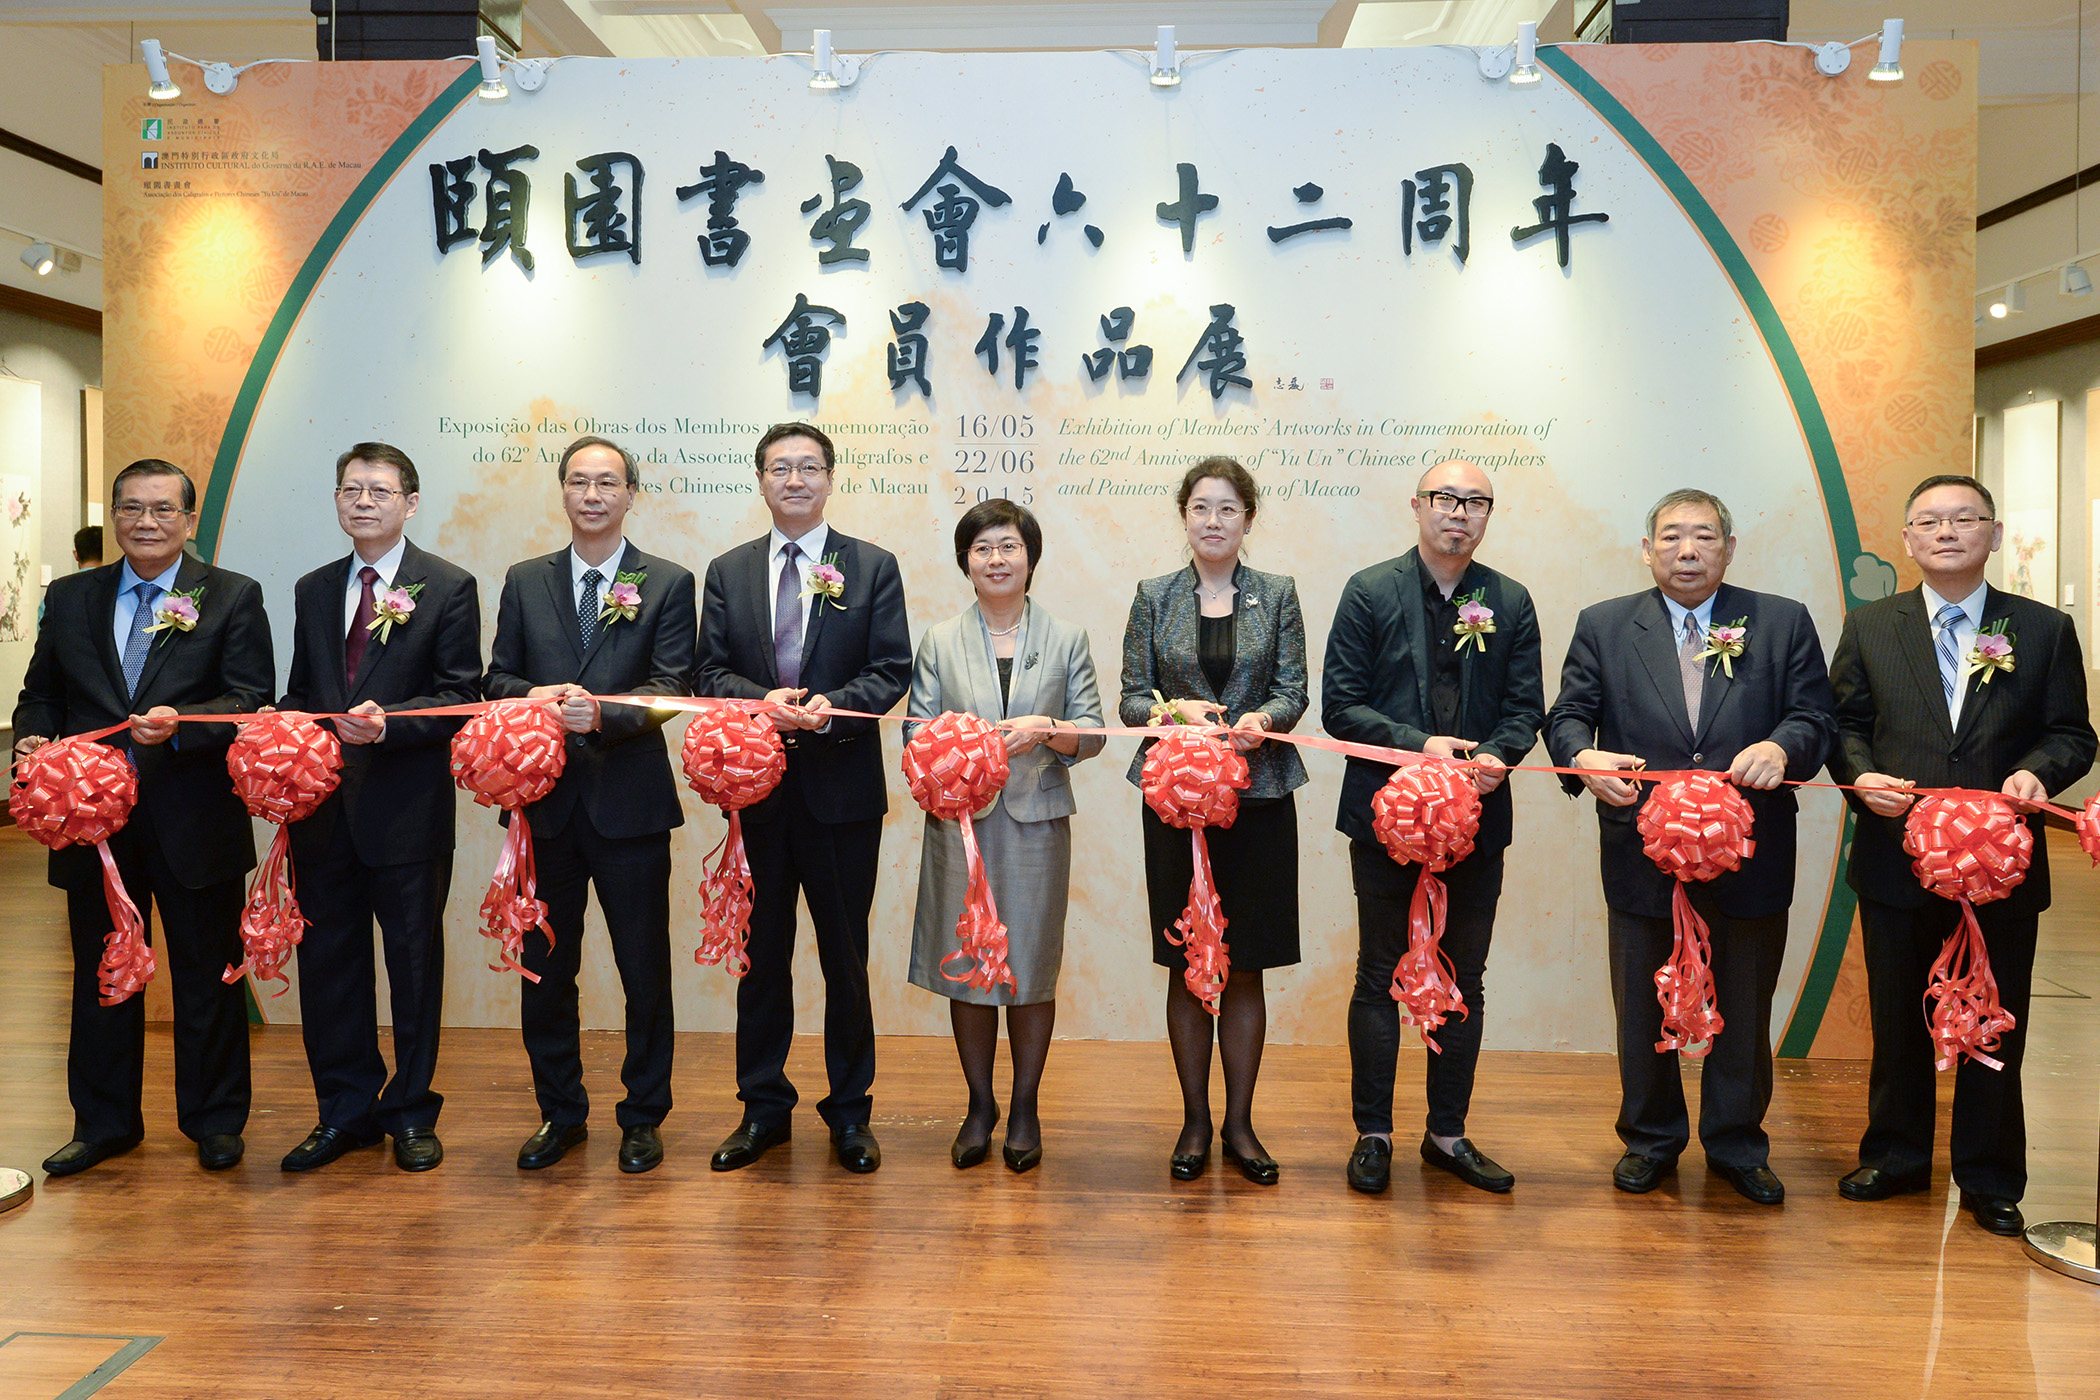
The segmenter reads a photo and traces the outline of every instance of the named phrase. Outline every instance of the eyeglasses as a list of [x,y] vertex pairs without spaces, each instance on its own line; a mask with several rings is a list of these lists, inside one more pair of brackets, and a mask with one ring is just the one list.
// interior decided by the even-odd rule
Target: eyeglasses
[[1920,515],[1907,521],[1908,528],[1919,535],[1936,535],[1943,526],[1951,525],[1958,534],[1970,536],[1985,525],[1993,523],[1994,517],[1968,512],[1963,512],[1953,516]]
[[339,487],[335,493],[338,500],[346,504],[354,504],[367,496],[374,505],[384,508],[407,493],[389,487],[348,484]]
[[585,496],[595,493],[609,495],[616,493],[628,484],[623,477],[607,476],[595,478],[570,477],[563,483],[565,492],[572,495]]
[[1187,507],[1187,514],[1190,519],[1198,522],[1213,521],[1221,525],[1229,526],[1239,520],[1246,513],[1239,505],[1225,504],[1213,508],[1203,502]]
[[971,557],[979,562],[988,562],[995,557],[1005,560],[1013,559],[1025,553],[1025,543],[1021,541],[1005,541],[995,545],[982,543],[973,545],[969,551]]
[[118,519],[134,523],[149,516],[156,522],[165,523],[186,516],[191,513],[180,506],[163,502],[150,505],[133,500],[114,506],[112,514]]
[[1424,500],[1434,509],[1448,515],[1462,514],[1471,519],[1483,519],[1491,514],[1494,504],[1493,498],[1488,496],[1470,496],[1462,497],[1448,491],[1431,491],[1424,494]]
[[804,477],[813,480],[832,471],[832,467],[819,463],[803,463],[799,464],[778,464],[768,469],[766,475],[776,482],[786,480],[792,476]]

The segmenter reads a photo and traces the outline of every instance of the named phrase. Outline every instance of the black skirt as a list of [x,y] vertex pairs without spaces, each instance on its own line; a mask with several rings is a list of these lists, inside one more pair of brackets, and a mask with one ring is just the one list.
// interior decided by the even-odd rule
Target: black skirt
[[[1300,961],[1297,843],[1294,794],[1283,798],[1241,802],[1233,827],[1205,829],[1220,906],[1226,920],[1225,941],[1231,968],[1250,971],[1286,966]],[[1164,937],[1188,904],[1193,867],[1192,844],[1188,830],[1168,826],[1146,804],[1142,809],[1145,866],[1154,964],[1171,968],[1186,968],[1185,950]]]

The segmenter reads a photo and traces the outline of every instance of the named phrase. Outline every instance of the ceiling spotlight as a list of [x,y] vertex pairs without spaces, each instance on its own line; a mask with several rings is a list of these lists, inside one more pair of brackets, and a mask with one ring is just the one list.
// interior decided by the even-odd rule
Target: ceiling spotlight
[[1885,20],[1881,33],[1878,61],[1868,76],[1871,80],[1885,82],[1897,82],[1902,80],[1904,75],[1900,62],[1900,52],[1903,34],[1904,21],[1898,17]]
[[2093,284],[2089,275],[2083,267],[2076,263],[2071,263],[2061,269],[2059,280],[2059,296],[2083,296],[2091,294],[2093,290]]
[[476,38],[477,57],[481,73],[481,81],[476,90],[478,97],[488,100],[500,100],[509,97],[508,89],[503,80],[501,63],[494,36],[483,35]]
[[52,245],[47,242],[38,241],[30,244],[20,256],[20,260],[38,276],[46,276],[52,272],[56,264],[56,254]]
[[1990,301],[1987,308],[1989,315],[1996,319],[2003,319],[2010,314],[2022,313],[2025,309],[2024,289],[2020,283],[2015,282],[2001,289]]
[[1519,22],[1515,64],[1508,79],[1512,85],[1532,85],[1542,81],[1542,72],[1536,60],[1536,22]]
[[813,33],[813,69],[809,85],[814,90],[833,90],[840,86],[835,69],[835,56],[832,43],[832,32],[828,29],[815,29]]
[[1176,30],[1174,25],[1162,25],[1157,28],[1156,43],[1150,66],[1150,83],[1157,87],[1172,87],[1180,85],[1181,77],[1177,55],[1175,38]]
[[148,70],[149,80],[149,99],[165,101],[180,97],[182,91],[171,79],[161,43],[156,40],[149,39],[140,41],[141,56]]

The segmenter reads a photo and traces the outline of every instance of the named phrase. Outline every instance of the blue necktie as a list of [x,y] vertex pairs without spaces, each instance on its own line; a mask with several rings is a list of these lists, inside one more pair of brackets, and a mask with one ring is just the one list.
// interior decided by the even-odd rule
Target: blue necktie
[[1940,630],[1937,648],[1946,701],[1950,708],[1950,719],[1956,694],[1960,666],[1955,637],[1955,625],[1965,617],[1963,608],[1950,603],[1943,606],[1935,616],[1935,623]]
[[794,688],[799,686],[801,653],[803,642],[802,610],[799,595],[802,578],[798,563],[803,554],[795,542],[788,542],[783,549],[784,562],[776,593],[774,646],[777,678],[781,687]]
[[600,571],[591,568],[582,577],[582,588],[578,612],[579,631],[583,648],[588,651],[594,641],[599,629],[599,617],[601,606],[598,589],[604,577]]
[[122,669],[127,689],[127,699],[136,696],[140,678],[153,639],[146,630],[153,622],[154,605],[162,590],[155,583],[141,582],[133,588],[137,601],[122,657]]

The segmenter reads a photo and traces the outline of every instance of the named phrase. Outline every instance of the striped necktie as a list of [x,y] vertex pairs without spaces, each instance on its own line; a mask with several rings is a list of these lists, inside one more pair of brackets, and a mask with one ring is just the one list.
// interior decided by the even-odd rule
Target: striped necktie
[[1950,711],[1950,719],[1954,716],[1960,667],[1955,631],[1956,625],[1965,618],[1965,612],[1961,607],[1950,603],[1945,605],[1936,613],[1934,621],[1939,633],[1937,652],[1946,700]]

